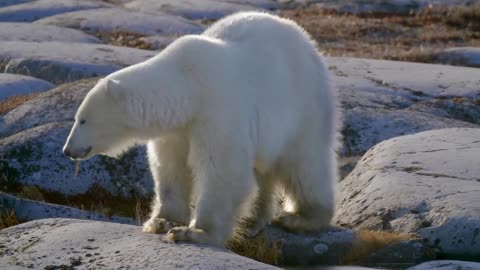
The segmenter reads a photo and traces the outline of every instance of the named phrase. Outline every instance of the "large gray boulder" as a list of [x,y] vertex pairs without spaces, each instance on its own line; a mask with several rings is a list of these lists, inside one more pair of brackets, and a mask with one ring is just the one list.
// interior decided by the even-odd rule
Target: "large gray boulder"
[[91,43],[99,43],[98,39],[83,32],[72,29],[50,25],[42,25],[27,23],[11,23],[5,22],[0,24],[0,41],[21,41],[36,42],[55,41],[68,42]]
[[[46,81],[27,76],[16,74],[0,73],[0,101],[14,96],[30,94],[33,93],[44,92],[54,87],[55,86]],[[0,130],[0,134],[2,133]]]
[[437,129],[449,127],[479,127],[480,121],[480,106],[476,105],[480,97],[478,86],[480,82],[480,70],[473,68],[457,67],[437,65],[389,61],[345,58],[329,58],[330,71],[334,75],[333,80],[338,92],[338,98],[343,110],[344,119],[343,123],[344,143],[341,154],[349,156],[362,154],[374,145],[384,140],[394,137],[432,129]]
[[16,179],[23,185],[35,185],[43,189],[59,192],[68,195],[80,194],[84,193],[94,185],[99,185],[113,194],[146,196],[152,192],[152,182],[146,159],[145,150],[141,147],[133,149],[119,159],[115,159],[97,156],[81,163],[79,174],[74,177],[75,163],[62,155],[62,148],[73,122],[75,112],[86,94],[97,82],[98,77],[62,85],[35,98],[26,102],[3,116],[0,120],[3,124],[0,142],[0,159],[5,162],[3,170],[15,170]]
[[55,267],[72,267],[84,269],[179,269],[278,269],[278,268],[237,255],[224,249],[192,244],[177,244],[164,242],[161,235],[142,233],[140,226],[125,225],[105,222],[68,219],[45,219],[30,222],[5,229],[0,231],[0,265],[7,266],[34,267],[40,269],[55,269]]
[[[77,10],[98,8],[112,6],[104,2],[92,0],[64,0],[60,1],[56,0],[38,0],[29,2],[23,1],[16,1],[20,4],[6,6],[0,9],[0,21],[11,22],[29,22],[57,14],[69,12]],[[10,0],[6,2],[11,2]],[[26,3],[19,3],[24,2]]]
[[154,56],[156,52],[124,47],[97,44],[75,43],[51,42],[42,42],[36,43],[32,42],[12,41],[0,41],[0,72],[18,73],[46,80],[55,84],[73,81],[79,79],[106,75],[121,68],[143,61]]
[[340,184],[340,191],[335,221],[340,225],[362,229],[387,230],[417,234],[428,244],[439,249],[448,256],[480,256],[480,250],[480,175],[480,129],[471,128],[433,130],[395,138],[382,142],[368,151],[354,169]]
[[73,122],[53,122],[20,132],[0,140],[0,160],[2,164],[0,171],[14,172],[15,179],[8,179],[12,181],[17,181],[22,185],[35,185],[45,190],[58,192],[65,195],[73,195],[85,193],[96,185],[101,187],[114,195],[135,196],[143,197],[149,195],[152,190],[152,182],[150,173],[148,169],[144,148],[135,148],[123,155],[121,159],[116,159],[100,156],[81,162],[79,173],[75,177],[75,163],[63,155],[62,148]]
[[81,10],[52,16],[36,21],[35,24],[46,24],[79,29],[87,31],[102,32],[116,32],[114,31],[133,33],[141,35],[180,35],[194,33],[198,33],[204,30],[202,26],[184,18],[162,13],[152,13],[128,10],[117,8],[100,8],[102,9]]

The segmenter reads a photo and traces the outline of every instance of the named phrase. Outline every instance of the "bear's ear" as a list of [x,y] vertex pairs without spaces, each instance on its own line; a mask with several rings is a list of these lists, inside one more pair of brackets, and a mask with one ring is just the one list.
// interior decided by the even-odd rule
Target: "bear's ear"
[[106,88],[107,94],[114,99],[114,100],[119,101],[126,95],[126,91],[125,90],[118,80],[111,79],[109,78],[105,78]]

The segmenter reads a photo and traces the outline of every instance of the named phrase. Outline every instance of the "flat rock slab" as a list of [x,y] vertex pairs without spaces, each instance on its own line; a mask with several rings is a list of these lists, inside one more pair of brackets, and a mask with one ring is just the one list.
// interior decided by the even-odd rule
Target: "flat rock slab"
[[441,260],[437,261],[434,261],[423,263],[413,267],[407,269],[410,270],[473,270],[480,269],[480,263],[474,262],[461,261],[449,260]]
[[462,47],[458,48],[450,48],[433,54],[433,62],[438,63],[453,65],[460,66],[474,67],[479,68],[480,66],[480,48],[474,47]]
[[102,32],[125,32],[134,33],[142,35],[180,35],[194,33],[200,33],[204,28],[198,24],[183,18],[171,15],[159,13],[148,13],[144,12],[127,10],[118,8],[100,8],[102,9],[84,10],[66,13],[48,17],[34,23],[46,24],[79,29],[87,31]]
[[338,90],[338,97],[344,111],[344,146],[341,153],[348,156],[361,154],[377,143],[393,137],[433,129],[452,127],[478,127],[480,117],[480,91],[480,70],[473,68],[389,61],[346,58],[327,58],[335,85]]
[[336,219],[337,224],[350,227],[380,230],[390,230],[398,232],[417,233],[428,244],[439,249],[447,255],[480,256],[480,161],[478,157],[480,153],[480,129],[443,129],[423,132],[411,135],[394,138],[380,143],[368,151],[350,174],[341,182]]
[[245,3],[235,3],[235,1],[198,0],[179,0],[175,1],[167,0],[135,0],[125,4],[125,7],[131,9],[144,11],[146,12],[151,11],[164,12],[180,16],[191,19],[218,19],[232,13],[250,10],[257,10],[261,8],[247,4],[246,1],[241,1]]
[[54,41],[69,42],[92,43],[99,43],[98,39],[83,32],[76,30],[55,26],[26,23],[0,23],[0,41],[20,41],[37,42]]
[[126,224],[139,225],[136,220],[128,218],[115,216],[108,216],[90,211],[83,210],[66,206],[19,198],[9,194],[4,193],[0,191],[0,209],[7,209],[13,211],[17,219],[25,221],[30,220],[35,220],[49,218],[72,218],[90,220],[105,221]]
[[14,96],[30,94],[33,93],[44,92],[54,87],[54,85],[46,81],[27,76],[16,74],[0,73],[0,101]]
[[100,76],[106,75],[124,67],[143,61],[154,56],[156,52],[124,47],[97,44],[75,43],[51,42],[44,42],[36,43],[30,42],[10,41],[0,42],[0,71],[5,72],[23,74],[46,80],[55,84],[72,81],[84,78]]
[[278,269],[278,268],[243,257],[219,248],[189,244],[179,244],[165,243],[160,235],[142,233],[141,227],[96,221],[88,221],[68,219],[46,219],[26,223],[5,229],[0,232],[0,243],[8,243],[8,245],[0,245],[0,265],[28,267],[33,266],[40,269],[62,265],[79,267],[83,269],[102,268],[118,269],[122,268],[139,269],[268,269]]
[[90,9],[102,7],[107,7],[112,5],[100,1],[86,0],[64,0],[60,1],[56,0],[39,0],[35,1],[20,4],[7,6],[0,9],[0,21],[9,22],[30,22],[46,17],[62,13],[85,9]]

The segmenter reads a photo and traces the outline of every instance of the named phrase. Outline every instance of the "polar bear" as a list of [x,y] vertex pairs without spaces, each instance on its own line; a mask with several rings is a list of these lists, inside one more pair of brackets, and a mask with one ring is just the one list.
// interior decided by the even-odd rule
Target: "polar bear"
[[[326,65],[310,36],[292,21],[264,13],[247,12],[231,15],[215,23],[200,35],[189,35],[179,38],[156,56],[146,61],[115,72],[103,79],[88,93],[77,111],[74,124],[64,147],[64,153],[74,159],[86,159],[98,154],[116,157],[135,144],[147,144],[149,164],[154,180],[155,196],[150,219],[142,226],[145,232],[165,233],[172,240],[218,245],[223,245],[231,236],[239,217],[244,217],[246,208],[248,213],[247,235],[256,235],[264,226],[272,221],[294,232],[318,230],[328,226],[333,214],[336,178],[336,150],[338,139],[337,108]],[[282,212],[274,217],[277,190],[285,195]]]

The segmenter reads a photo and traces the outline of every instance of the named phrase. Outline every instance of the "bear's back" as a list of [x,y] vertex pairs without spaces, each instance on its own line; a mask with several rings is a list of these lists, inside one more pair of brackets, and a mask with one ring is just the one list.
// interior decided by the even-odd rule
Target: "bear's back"
[[202,35],[210,38],[217,39],[227,42],[257,42],[260,40],[265,41],[269,41],[273,43],[280,41],[296,42],[298,46],[298,41],[307,41],[311,40],[310,36],[300,27],[295,23],[287,19],[261,12],[241,12],[226,17],[210,26]]

